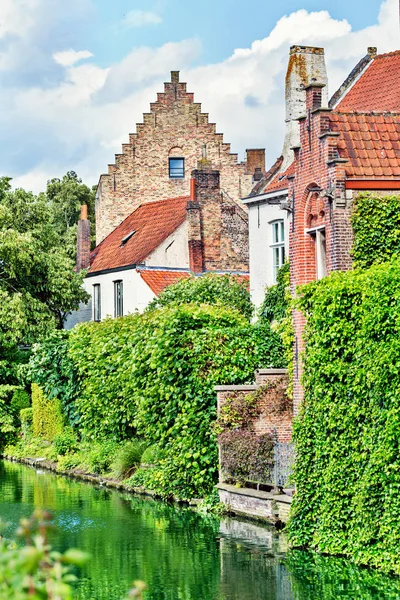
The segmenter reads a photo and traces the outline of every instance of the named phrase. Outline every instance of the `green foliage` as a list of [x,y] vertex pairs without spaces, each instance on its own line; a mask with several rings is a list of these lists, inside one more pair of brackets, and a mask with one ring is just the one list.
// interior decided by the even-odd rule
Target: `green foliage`
[[75,549],[70,549],[62,554],[52,550],[48,543],[47,538],[51,517],[48,513],[38,511],[33,514],[31,519],[22,519],[16,536],[25,539],[25,544],[21,547],[6,541],[0,537],[0,595],[3,600],[26,600],[30,598],[40,600],[48,600],[57,598],[59,600],[73,600],[73,589],[71,585],[76,579],[70,570],[74,566],[82,567],[88,559],[87,555]]
[[115,458],[115,455],[118,449],[117,443],[113,440],[104,439],[95,443],[90,443],[86,445],[86,453],[85,450],[85,445],[81,452],[85,455],[80,457],[81,463],[79,464],[87,466],[89,470],[95,473],[100,474],[106,473],[110,471],[113,462]]
[[129,477],[134,469],[140,464],[144,449],[144,444],[142,440],[133,439],[123,443],[116,455],[112,465],[112,472],[118,477]]
[[152,444],[145,449],[142,455],[141,460],[142,464],[147,465],[152,465],[160,461],[164,457],[164,453],[160,447],[156,444]]
[[21,388],[16,388],[12,396],[11,403],[11,408],[15,413],[19,413],[22,409],[29,408],[31,403],[30,402],[30,397],[26,390]]
[[[18,544],[14,541],[8,541],[0,536],[0,595],[3,600],[71,600],[75,597],[74,590],[74,585],[77,581],[77,577],[72,571],[85,566],[89,559],[89,554],[74,548],[69,548],[63,553],[54,551],[48,541],[48,534],[53,528],[51,522],[52,518],[49,513],[36,510],[30,519],[21,519],[19,528],[16,533]],[[125,600],[132,598],[142,599],[142,592],[146,589],[146,585],[141,581],[135,581],[132,588],[125,597]]]
[[69,171],[64,175],[62,179],[54,178],[47,182],[46,192],[45,195],[51,211],[53,225],[60,238],[62,244],[67,251],[69,257],[75,261],[76,251],[77,223],[80,217],[81,205],[86,204],[88,207],[88,217],[92,224],[91,231],[93,242],[95,238],[95,191],[84,184],[74,171]]
[[279,321],[285,318],[289,305],[288,296],[287,292],[290,284],[290,266],[288,261],[278,271],[275,286],[267,287],[264,299],[259,311],[259,318],[268,321],[268,322]]
[[28,407],[30,408],[25,408],[20,410],[20,415],[21,431],[24,438],[25,438],[30,434],[32,433],[33,415],[33,411],[32,407]]
[[297,488],[288,529],[292,545],[313,547],[321,552],[351,556],[358,563],[400,573],[398,550],[400,543],[400,470],[399,447],[400,409],[400,259],[394,259],[389,263],[373,266],[369,270],[335,274],[304,287],[300,305],[307,317],[304,381],[305,394],[300,416],[295,426],[296,455],[295,478]]
[[61,433],[63,431],[64,423],[64,418],[62,413],[61,404],[57,398],[49,399],[37,384],[32,384],[32,398],[33,420],[33,434],[38,437],[41,437],[48,441],[52,441],[56,435]]
[[[259,367],[285,366],[279,336],[267,325],[251,326],[246,318],[237,312],[217,306],[181,305],[96,323],[83,324],[71,331],[67,344],[70,363],[65,370],[59,368],[60,361],[52,360],[53,356],[65,356],[65,350],[39,349],[33,360],[32,372],[35,379],[43,382],[47,373],[49,388],[60,390],[60,398],[66,389],[79,417],[79,427],[88,440],[107,439],[117,442],[131,438],[137,432],[149,443],[162,447],[164,454],[157,462],[157,468],[151,470],[151,486],[165,495],[191,496],[206,493],[211,489],[217,473],[217,453],[215,436],[211,429],[216,413],[215,385],[225,383],[244,383],[253,379],[254,370]],[[80,386],[70,393],[69,378]]]
[[12,398],[16,388],[14,386],[6,385],[0,385],[0,452],[5,445],[13,440],[17,432],[17,428],[16,415],[12,408],[11,404]]
[[69,331],[61,330],[63,331],[53,331],[39,344],[34,345],[29,365],[29,373],[31,380],[38,384],[43,390],[46,396],[51,400],[55,398],[61,398],[63,412],[66,416],[70,425],[76,427],[79,421],[79,415],[77,411],[75,401],[79,392],[79,382],[76,368],[68,353],[68,349]]
[[370,266],[375,262],[383,263],[392,256],[400,254],[400,196],[383,196],[364,193],[357,196],[353,202],[352,225],[354,234],[353,255],[356,266],[365,268]]
[[68,453],[73,452],[77,447],[77,439],[75,434],[72,429],[67,428],[61,433],[59,433],[54,436],[53,443],[55,449],[58,455],[64,455]]
[[252,316],[253,310],[248,289],[248,281],[237,276],[225,275],[218,275],[210,273],[199,277],[192,277],[183,279],[176,283],[167,287],[161,294],[150,303],[147,310],[152,310],[175,305],[188,304],[192,303],[197,304],[217,305],[237,310],[249,320]]

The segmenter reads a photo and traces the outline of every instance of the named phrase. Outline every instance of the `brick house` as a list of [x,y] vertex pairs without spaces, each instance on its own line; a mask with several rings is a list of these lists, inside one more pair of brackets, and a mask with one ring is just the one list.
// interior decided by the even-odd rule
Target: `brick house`
[[291,47],[285,81],[286,113],[286,130],[282,154],[263,177],[256,181],[249,196],[243,199],[249,210],[249,254],[250,288],[253,303],[259,308],[263,300],[266,288],[275,284],[277,272],[289,254],[289,230],[292,215],[287,210],[283,210],[288,204],[289,181],[294,177],[294,154],[293,147],[299,146],[300,138],[299,117],[305,112],[306,96],[305,88],[314,81],[327,82],[327,78],[323,48],[296,45]]
[[141,204],[167,198],[181,197],[189,195],[190,172],[197,168],[199,160],[206,159],[220,172],[221,189],[224,195],[240,205],[240,198],[249,194],[253,184],[255,174],[263,176],[265,168],[265,150],[259,149],[247,150],[247,161],[239,164],[237,154],[231,154],[230,144],[224,142],[222,134],[217,132],[215,123],[210,123],[208,113],[202,112],[201,104],[194,101],[194,94],[186,91],[186,83],[179,82],[179,71],[171,71],[171,81],[164,84],[164,92],[157,94],[157,100],[150,105],[150,112],[143,114],[143,123],[137,124],[135,133],[129,135],[129,142],[122,145],[122,153],[115,155],[115,163],[108,166],[108,173],[100,176],[96,199],[96,243],[98,244]]
[[108,316],[116,317],[142,310],[167,286],[189,276],[199,276],[208,272],[223,274],[232,274],[248,278],[248,250],[247,217],[245,209],[221,193],[219,172],[206,167],[203,161],[202,168],[192,172],[189,195],[143,203],[129,215],[90,253],[90,227],[85,208],[78,226],[78,237],[77,270],[88,269],[83,285],[92,299],[89,307],[72,316],[67,322],[67,329],[84,319],[99,321]]
[[197,275],[211,271],[248,275],[248,220],[247,209],[240,199],[250,191],[255,181],[265,176],[265,149],[247,149],[246,162],[239,163],[237,155],[230,152],[230,146],[216,130],[216,125],[209,122],[208,114],[202,112],[200,104],[195,102],[193,94],[186,91],[186,83],[179,82],[179,72],[173,70],[170,82],[164,84],[164,89],[136,129],[108,169],[108,173],[100,176],[96,197],[96,249],[90,254],[87,215],[83,215],[78,227],[77,269],[88,269],[84,286],[93,299],[67,320],[66,327],[70,328],[77,322],[141,310],[168,285],[192,273]]
[[[260,193],[269,198],[276,197],[289,218],[289,252],[291,268],[291,288],[294,296],[298,286],[323,277],[336,270],[349,270],[352,266],[351,250],[352,244],[351,209],[353,199],[362,191],[390,194],[400,194],[400,51],[378,55],[375,48],[369,48],[367,54],[356,66],[328,103],[324,78],[313,77],[297,96],[297,107],[301,113],[296,116],[298,139],[291,147],[293,162],[278,159],[275,173],[262,182],[264,186]],[[304,316],[294,312],[295,342],[294,410],[296,414],[303,395],[301,383]],[[252,239],[250,235],[250,269],[251,273]],[[296,137],[296,126],[294,122],[290,128]],[[285,151],[287,155],[287,137],[285,141]]]

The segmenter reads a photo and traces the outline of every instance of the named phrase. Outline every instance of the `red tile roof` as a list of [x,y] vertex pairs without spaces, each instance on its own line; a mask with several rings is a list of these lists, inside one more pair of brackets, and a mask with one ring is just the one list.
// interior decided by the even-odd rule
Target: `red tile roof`
[[[132,213],[91,252],[91,264],[89,272],[91,273],[103,270],[141,263],[152,252],[185,221],[188,197],[180,197],[143,204]],[[135,233],[123,244],[123,239],[134,231]]]
[[400,116],[396,114],[376,114],[332,112],[330,116],[331,130],[339,132],[338,149],[340,158],[349,160],[344,166],[347,177],[368,178],[398,178],[400,174]]
[[271,192],[284,190],[288,188],[288,177],[295,175],[295,161],[289,165],[285,171],[279,172],[265,188],[263,193],[267,193]]
[[[166,287],[186,278],[193,277],[193,273],[186,271],[178,271],[158,269],[148,269],[144,268],[142,269],[137,269],[141,277],[154,293],[158,296]],[[249,274],[232,274],[231,276],[241,282],[249,283]],[[205,272],[199,276],[208,274],[211,272]],[[224,273],[218,273],[215,275],[224,275]]]
[[191,273],[183,271],[157,270],[151,270],[141,269],[137,271],[145,282],[150,288],[157,296],[168,286],[177,282],[183,279],[191,276]]
[[378,55],[370,62],[368,67],[339,103],[335,110],[343,112],[354,111],[369,112],[374,111],[383,112],[389,111],[400,112],[400,50],[386,54]]

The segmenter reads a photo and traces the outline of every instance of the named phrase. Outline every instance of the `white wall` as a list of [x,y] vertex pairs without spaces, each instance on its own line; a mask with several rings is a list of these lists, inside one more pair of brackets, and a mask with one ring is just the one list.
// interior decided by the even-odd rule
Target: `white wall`
[[250,287],[251,299],[257,308],[260,306],[264,298],[266,287],[274,285],[273,254],[271,246],[273,243],[271,222],[277,220],[284,219],[285,254],[288,259],[289,241],[289,215],[288,211],[280,209],[279,205],[269,204],[265,202],[257,204],[248,204],[249,212],[249,233]]
[[178,228],[147,257],[145,261],[146,266],[170,267],[189,268],[188,232],[188,222],[186,219],[185,222]]
[[[84,289],[93,297],[93,285],[100,284],[101,302],[101,320],[105,319],[107,316],[114,317],[114,281],[119,280],[123,280],[123,314],[133,313],[137,310],[141,312],[145,309],[149,302],[155,298],[155,295],[141,277],[134,267],[133,269],[125,270],[88,277],[84,281]],[[91,319],[94,318],[92,313]]]

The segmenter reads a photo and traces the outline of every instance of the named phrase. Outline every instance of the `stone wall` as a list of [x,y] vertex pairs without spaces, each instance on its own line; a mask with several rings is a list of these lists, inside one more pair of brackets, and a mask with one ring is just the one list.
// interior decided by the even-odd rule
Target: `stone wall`
[[[221,174],[221,188],[237,203],[251,191],[253,175],[252,167],[262,165],[263,157],[262,151],[255,153],[249,152],[249,166],[245,163],[238,163],[237,154],[231,154],[230,144],[224,142],[222,133],[217,133],[215,124],[209,122],[208,114],[201,111],[201,104],[194,102],[194,95],[186,91],[186,83],[179,82],[179,72],[172,72],[171,81],[165,84],[163,93],[159,93],[156,101],[150,105],[150,112],[143,115],[143,123],[137,124],[136,133],[129,134],[129,142],[122,145],[122,152],[116,155],[114,164],[109,165],[107,174],[101,175],[98,187],[96,205],[97,245],[129,214],[142,203],[173,197],[189,195],[191,171],[197,167],[199,160],[206,157]],[[185,158],[185,177],[181,179],[169,178],[169,157]]]

